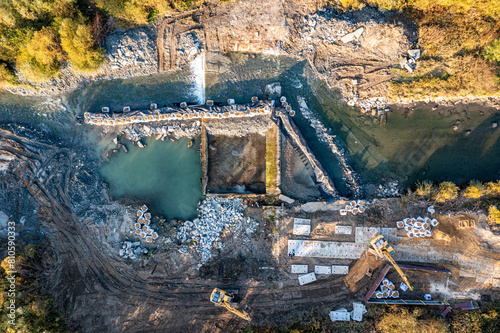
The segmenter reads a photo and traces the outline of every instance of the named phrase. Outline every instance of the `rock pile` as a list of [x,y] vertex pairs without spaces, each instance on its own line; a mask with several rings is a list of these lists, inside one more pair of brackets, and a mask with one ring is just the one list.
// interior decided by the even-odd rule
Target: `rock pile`
[[396,181],[392,181],[394,182],[390,182],[385,185],[380,184],[378,189],[377,190],[377,197],[383,197],[381,198],[388,197],[392,197],[399,196],[401,193],[401,188],[399,187],[399,183]]
[[125,31],[118,31],[107,37],[105,46],[107,53],[110,69],[114,70],[130,68],[134,71],[146,71],[145,75],[152,71],[157,70],[157,57],[156,46],[150,30],[147,28],[138,28]]
[[125,241],[123,242],[122,243],[122,247],[119,251],[119,255],[123,257],[124,258],[137,259],[139,258],[141,254],[145,254],[148,253],[148,249],[145,248],[141,246],[141,242],[135,242]]
[[181,58],[183,62],[189,62],[194,60],[199,52],[203,50],[203,43],[195,32],[187,32],[189,33],[179,34],[176,49]]
[[341,147],[341,145],[335,135],[331,134],[332,130],[326,127],[320,119],[318,115],[312,112],[307,105],[305,98],[301,96],[297,96],[300,111],[302,116],[310,122],[310,126],[315,130],[318,140],[326,144],[330,149],[342,166],[343,170],[343,178],[349,188],[355,196],[361,195],[361,188],[359,185],[360,181],[358,176],[349,164],[346,157],[347,153],[345,149]]
[[179,227],[177,235],[178,239],[184,243],[193,243],[195,247],[195,251],[201,255],[201,263],[206,263],[213,255],[211,250],[217,248],[222,249],[226,246],[219,241],[222,235],[230,232],[233,233],[233,239],[245,234],[249,236],[257,230],[258,222],[244,215],[245,206],[241,198],[229,198],[209,197],[201,203],[198,209],[198,213],[199,217],[193,221],[186,221],[183,226]]

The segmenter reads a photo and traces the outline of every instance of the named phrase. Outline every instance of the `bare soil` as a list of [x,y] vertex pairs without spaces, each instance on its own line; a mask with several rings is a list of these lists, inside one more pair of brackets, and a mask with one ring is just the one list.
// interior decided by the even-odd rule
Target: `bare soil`
[[241,137],[234,137],[214,135],[208,134],[208,193],[250,193],[261,194],[266,193],[266,140],[265,136],[258,134],[252,134]]

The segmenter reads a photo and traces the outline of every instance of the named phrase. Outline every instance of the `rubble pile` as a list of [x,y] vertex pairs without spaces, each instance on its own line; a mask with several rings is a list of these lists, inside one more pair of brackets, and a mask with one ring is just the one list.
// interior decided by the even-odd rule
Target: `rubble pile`
[[377,190],[376,196],[381,198],[388,197],[393,197],[400,196],[401,194],[401,189],[397,180],[392,182],[390,182],[385,185],[380,184]]
[[222,249],[226,246],[220,240],[222,235],[231,232],[234,238],[244,234],[249,236],[257,230],[258,222],[251,218],[243,216],[246,208],[241,198],[229,198],[209,197],[201,203],[198,209],[198,218],[192,221],[186,221],[183,226],[179,227],[177,235],[178,239],[184,243],[192,243],[195,247],[195,251],[201,255],[201,263],[204,263],[213,257],[212,249]]
[[127,139],[137,143],[141,138],[148,137],[154,135],[156,140],[164,141],[169,135],[178,139],[182,137],[192,138],[199,134],[200,126],[201,123],[199,121],[195,121],[192,123],[170,123],[167,125],[138,125],[128,126],[125,128],[123,130]]
[[131,68],[135,71],[139,69],[150,71],[156,69],[157,69],[157,55],[156,46],[150,30],[146,28],[137,28],[125,32],[119,31],[112,34],[107,38],[105,47],[107,52],[107,57],[111,70]]
[[303,41],[317,43],[321,42],[331,44],[338,42],[341,42],[341,38],[352,30],[355,25],[344,17],[336,15],[333,11],[320,9],[317,13],[303,17],[298,25],[298,34]]
[[412,217],[406,218],[401,221],[397,221],[397,228],[404,228],[407,233],[408,237],[412,238],[415,237],[431,237],[432,235],[431,227],[436,227],[438,224],[438,220],[434,218],[432,219],[428,217],[423,218],[419,216],[420,217],[414,218]]
[[141,254],[145,254],[148,253],[148,249],[145,248],[141,246],[141,242],[137,241],[137,242],[124,241],[123,243],[122,241],[122,247],[119,251],[119,255],[124,258],[137,259],[139,258]]
[[[382,97],[378,97],[376,98],[372,98],[364,100],[360,102],[358,102],[359,107],[361,108],[362,112],[369,112],[369,111],[374,109],[378,113],[382,111],[388,111],[387,108],[387,104],[388,104],[386,99]],[[354,102],[357,102],[357,98],[356,101]]]
[[195,32],[187,32],[189,33],[180,34],[178,37],[177,45],[176,49],[181,58],[184,62],[188,62],[193,61],[199,52],[203,50],[203,42],[199,38]]

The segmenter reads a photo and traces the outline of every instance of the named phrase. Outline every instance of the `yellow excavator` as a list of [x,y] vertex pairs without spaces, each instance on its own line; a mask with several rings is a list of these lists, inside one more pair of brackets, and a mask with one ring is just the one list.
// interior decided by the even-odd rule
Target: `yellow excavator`
[[233,299],[233,294],[229,295],[226,291],[216,288],[212,292],[209,300],[217,306],[220,306],[225,308],[229,311],[243,319],[251,322],[251,319],[247,312],[237,310],[236,308],[232,307],[231,303]]
[[393,258],[394,253],[395,253],[393,248],[385,239],[382,235],[378,235],[373,238],[370,242],[372,246],[377,253],[381,258],[385,257],[392,265],[397,271],[403,280],[410,290],[413,290],[413,288],[410,284],[406,276],[401,269],[397,264]]

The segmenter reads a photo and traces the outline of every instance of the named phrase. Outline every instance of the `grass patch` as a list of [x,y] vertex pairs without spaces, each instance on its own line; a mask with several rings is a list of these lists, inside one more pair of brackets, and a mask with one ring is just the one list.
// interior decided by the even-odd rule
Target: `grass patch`
[[271,194],[276,193],[278,186],[277,176],[278,174],[277,155],[278,148],[279,150],[277,139],[278,133],[276,125],[273,124],[266,133],[266,193]]

